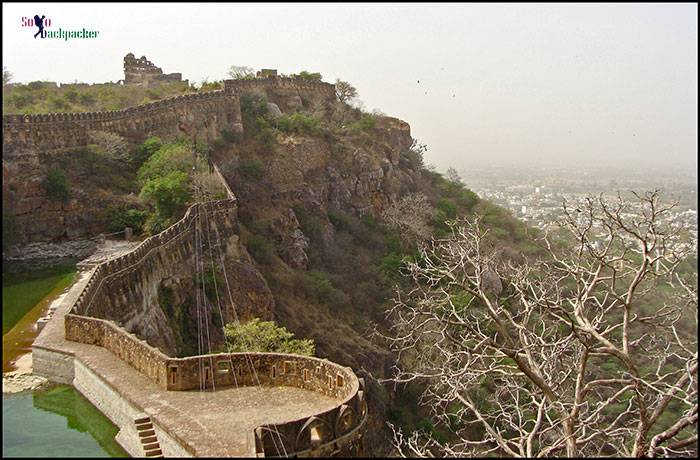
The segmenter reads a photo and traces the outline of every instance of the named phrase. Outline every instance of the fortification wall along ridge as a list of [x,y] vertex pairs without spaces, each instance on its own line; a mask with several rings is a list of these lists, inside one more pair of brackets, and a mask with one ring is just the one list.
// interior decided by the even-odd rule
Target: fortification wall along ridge
[[3,150],[10,154],[26,150],[45,151],[79,147],[89,144],[89,131],[105,131],[115,133],[134,142],[139,142],[149,135],[160,135],[167,138],[181,131],[208,140],[218,137],[218,133],[222,128],[238,132],[242,131],[238,97],[221,91],[180,95],[143,105],[122,110],[99,112],[26,115],[3,115]]
[[316,81],[311,81],[299,78],[266,77],[268,78],[228,80],[224,81],[225,90],[239,95],[241,92],[260,89],[265,90],[277,90],[277,89],[298,91],[301,95],[322,97],[323,98],[335,98],[335,85],[324,82]]
[[[94,271],[72,309],[72,313],[114,321],[130,331],[149,341],[152,345],[172,354],[177,349],[171,332],[167,327],[168,319],[158,305],[159,297],[158,288],[165,279],[183,279],[191,277],[191,270],[194,253],[194,232],[197,225],[204,226],[207,221],[211,232],[220,236],[224,252],[229,252],[229,244],[237,244],[236,225],[237,203],[235,198],[194,204],[187,211],[182,219],[159,234],[149,237],[130,252],[99,265]],[[200,214],[207,217],[198,218]]]
[[22,125],[28,123],[44,123],[78,121],[89,121],[93,120],[102,121],[108,121],[126,118],[142,113],[147,113],[162,107],[171,107],[182,102],[193,102],[203,100],[212,100],[222,98],[225,94],[224,90],[207,91],[209,92],[185,94],[169,97],[161,100],[124,109],[111,111],[60,113],[16,115],[11,114],[3,115],[3,125]]
[[83,146],[89,143],[88,131],[106,131],[116,133],[128,139],[138,141],[149,135],[176,132],[176,127],[187,132],[186,122],[194,122],[196,117],[206,120],[210,138],[218,137],[218,130],[229,129],[238,132],[242,131],[239,96],[242,92],[260,90],[270,94],[273,99],[275,95],[291,95],[312,99],[329,100],[335,97],[335,85],[292,78],[264,78],[252,80],[225,80],[223,90],[180,95],[154,102],[121,110],[77,113],[60,113],[25,115],[3,115],[3,149],[9,153],[22,148],[32,148],[46,150],[59,149]]

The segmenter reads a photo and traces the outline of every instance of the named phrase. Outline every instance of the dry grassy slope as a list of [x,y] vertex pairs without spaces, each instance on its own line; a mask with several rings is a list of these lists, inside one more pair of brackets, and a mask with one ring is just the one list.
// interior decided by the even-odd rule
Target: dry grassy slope
[[[371,216],[378,218],[391,199],[419,189],[420,171],[400,156],[411,147],[410,127],[406,122],[382,116],[371,133],[325,137],[278,135],[274,152],[250,153],[257,151],[253,142],[240,144],[218,153],[214,159],[221,168],[238,199],[242,239],[255,258],[251,242],[263,240],[269,244],[271,255],[267,260],[255,260],[268,282],[275,299],[274,315],[277,321],[301,337],[313,337],[317,346],[317,355],[351,367],[363,375],[368,371],[376,378],[387,377],[391,364],[390,353],[370,339],[369,323],[376,318],[380,302],[376,299],[355,302],[357,291],[381,280],[369,278],[367,268],[384,254],[372,254],[372,245],[361,245],[346,232],[339,232],[331,222],[330,215],[340,213],[358,217]],[[345,301],[336,304],[332,298],[327,302],[319,302],[308,295],[314,286],[306,275],[315,270],[335,273],[330,275]],[[373,431],[381,438],[385,426],[383,414],[387,407],[387,395],[372,382],[374,391],[370,403],[378,417],[372,419]],[[253,178],[243,172],[243,166],[258,160],[264,165],[263,177]],[[380,440],[370,440],[368,444],[377,445]]]
[[[275,285],[294,284],[295,273],[311,266],[292,268],[299,263],[290,255],[299,251],[310,252],[301,239],[309,237],[311,246],[320,242],[325,247],[332,246],[337,233],[329,218],[329,213],[340,211],[359,217],[368,215],[378,217],[392,198],[416,189],[418,172],[400,164],[399,155],[411,146],[410,128],[406,122],[382,116],[371,136],[342,136],[335,139],[280,135],[274,151],[254,157],[241,152],[252,151],[242,144],[233,151],[224,152],[216,158],[239,201],[241,220],[245,229],[244,242],[254,236],[262,236],[276,243],[274,261],[260,268],[267,278],[283,279],[282,283],[270,282],[276,301],[275,316],[286,326],[300,335],[313,337],[316,341],[319,355],[358,369],[363,367],[381,375],[387,366],[387,353],[368,340],[365,331],[357,330],[342,322],[342,316],[361,315],[368,306],[354,305],[351,312],[343,312],[339,315],[287,290],[275,289]],[[298,236],[301,227],[298,222],[300,216],[288,217],[300,208],[319,221],[319,234]],[[264,162],[264,175],[259,179],[252,179],[241,173],[240,165],[254,158]]]

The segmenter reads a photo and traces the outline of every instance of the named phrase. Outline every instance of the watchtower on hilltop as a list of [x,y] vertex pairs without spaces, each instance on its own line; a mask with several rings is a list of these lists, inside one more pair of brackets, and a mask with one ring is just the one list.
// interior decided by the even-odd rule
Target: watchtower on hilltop
[[128,53],[124,58],[124,84],[139,84],[147,87],[150,82],[159,81],[177,82],[182,81],[182,74],[178,73],[164,74],[161,68],[156,66],[144,56],[137,59],[133,53]]

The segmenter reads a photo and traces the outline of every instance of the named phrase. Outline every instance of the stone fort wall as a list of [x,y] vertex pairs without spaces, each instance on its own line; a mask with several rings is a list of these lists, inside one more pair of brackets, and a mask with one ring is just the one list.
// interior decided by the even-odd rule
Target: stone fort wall
[[[165,312],[159,305],[159,288],[165,280],[174,281],[191,279],[195,248],[194,239],[196,226],[201,226],[203,232],[206,227],[204,221],[208,222],[210,234],[220,236],[224,253],[237,252],[238,239],[236,228],[237,203],[234,196],[223,200],[193,204],[182,219],[162,232],[146,239],[132,251],[99,265],[91,275],[85,288],[70,312],[77,314],[113,321],[126,330],[146,340],[153,346],[168,353],[175,353],[177,346]],[[95,333],[103,333],[101,328]]]
[[[291,111],[335,97],[333,85],[296,79],[271,77],[252,80],[226,81],[222,90],[176,96],[151,103],[122,110],[99,112],[3,116],[3,208],[15,215],[18,229],[17,244],[22,245],[39,241],[54,241],[77,237],[88,238],[103,230],[107,219],[98,212],[113,204],[124,204],[124,195],[88,195],[77,191],[68,203],[52,201],[41,185],[48,172],[56,163],[72,161],[77,149],[90,143],[91,132],[108,132],[118,134],[134,146],[155,135],[166,141],[183,135],[209,143],[219,138],[224,129],[240,135],[243,131],[240,103],[240,95],[247,91],[262,93],[284,111]],[[80,170],[69,174],[85,175],[86,171]]]
[[208,140],[217,137],[220,129],[242,130],[239,102],[236,96],[222,90],[202,93],[180,95],[152,103],[117,111],[24,115],[3,115],[3,157],[28,150],[43,152],[84,146],[89,143],[88,135],[89,131],[103,131],[115,133],[134,142],[139,142],[151,135],[158,135],[168,138],[181,132],[193,135],[198,135],[198,139]]
[[[145,240],[131,252],[101,264],[93,271],[83,290],[64,319],[65,337],[69,340],[103,347],[136,369],[165,390],[182,391],[216,387],[257,385],[292,386],[316,392],[338,400],[338,405],[327,411],[284,423],[259,426],[254,433],[257,456],[273,456],[281,450],[292,456],[325,455],[361,455],[363,430],[367,415],[364,382],[356,377],[352,370],[326,360],[296,355],[269,353],[226,353],[178,358],[171,357],[124,327],[124,313],[130,313],[149,302],[147,294],[167,272],[187,265],[193,250],[191,237],[199,213],[206,212],[211,216],[220,215],[209,220],[225,235],[235,215],[236,198],[227,186],[228,199],[192,205],[181,220],[164,231]],[[221,177],[217,167],[213,171]]]
[[348,456],[362,454],[362,433],[367,415],[367,405],[363,380],[356,377],[352,370],[326,360],[296,355],[271,353],[223,353],[182,358],[172,358],[119,327],[111,321],[72,314],[65,316],[66,339],[104,347],[148,377],[161,388],[172,391],[182,391],[216,387],[265,385],[270,386],[292,386],[320,393],[338,400],[337,406],[325,412],[275,425],[263,425],[254,430],[257,456],[273,456],[283,449],[288,456],[331,455]]
[[271,91],[284,90],[297,92],[297,94],[309,97],[316,97],[326,99],[331,99],[335,98],[335,85],[318,81],[310,81],[299,78],[295,78],[275,77],[271,77],[251,79],[227,80],[224,81],[225,91],[239,94],[244,91],[259,90]]
[[225,80],[223,90],[175,96],[151,103],[116,111],[22,115],[3,115],[3,158],[21,149],[33,149],[45,151],[78,147],[89,144],[88,131],[105,131],[115,133],[135,142],[141,141],[150,135],[162,135],[167,138],[171,134],[181,131],[205,140],[216,138],[220,129],[229,129],[235,132],[242,132],[239,96],[246,91],[262,91],[272,100],[288,99],[281,101],[282,108],[293,108],[297,106],[295,99],[328,100],[335,98],[335,87],[331,84],[320,82],[312,82],[299,79],[271,77],[251,80]]

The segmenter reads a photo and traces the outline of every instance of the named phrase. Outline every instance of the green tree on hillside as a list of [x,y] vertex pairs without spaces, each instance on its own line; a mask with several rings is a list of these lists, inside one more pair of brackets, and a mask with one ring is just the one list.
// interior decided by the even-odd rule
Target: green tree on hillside
[[146,180],[139,196],[147,203],[155,207],[156,212],[162,219],[169,219],[180,213],[192,197],[189,175],[180,171],[171,171],[167,175]]
[[341,103],[347,103],[349,102],[358,96],[358,92],[356,88],[349,83],[348,82],[337,79],[335,85],[335,89],[336,95],[338,99]]
[[310,72],[303,70],[297,76],[305,80],[310,81],[319,81],[319,83],[322,79],[322,75],[320,73],[316,72]]
[[271,321],[262,321],[257,317],[246,323],[234,322],[225,326],[224,331],[227,341],[229,352],[269,352],[299,354],[312,357],[316,349],[312,339],[295,339],[293,333]]
[[43,186],[49,199],[56,201],[67,202],[71,196],[69,184],[65,174],[61,169],[54,169],[49,172],[43,183]]

